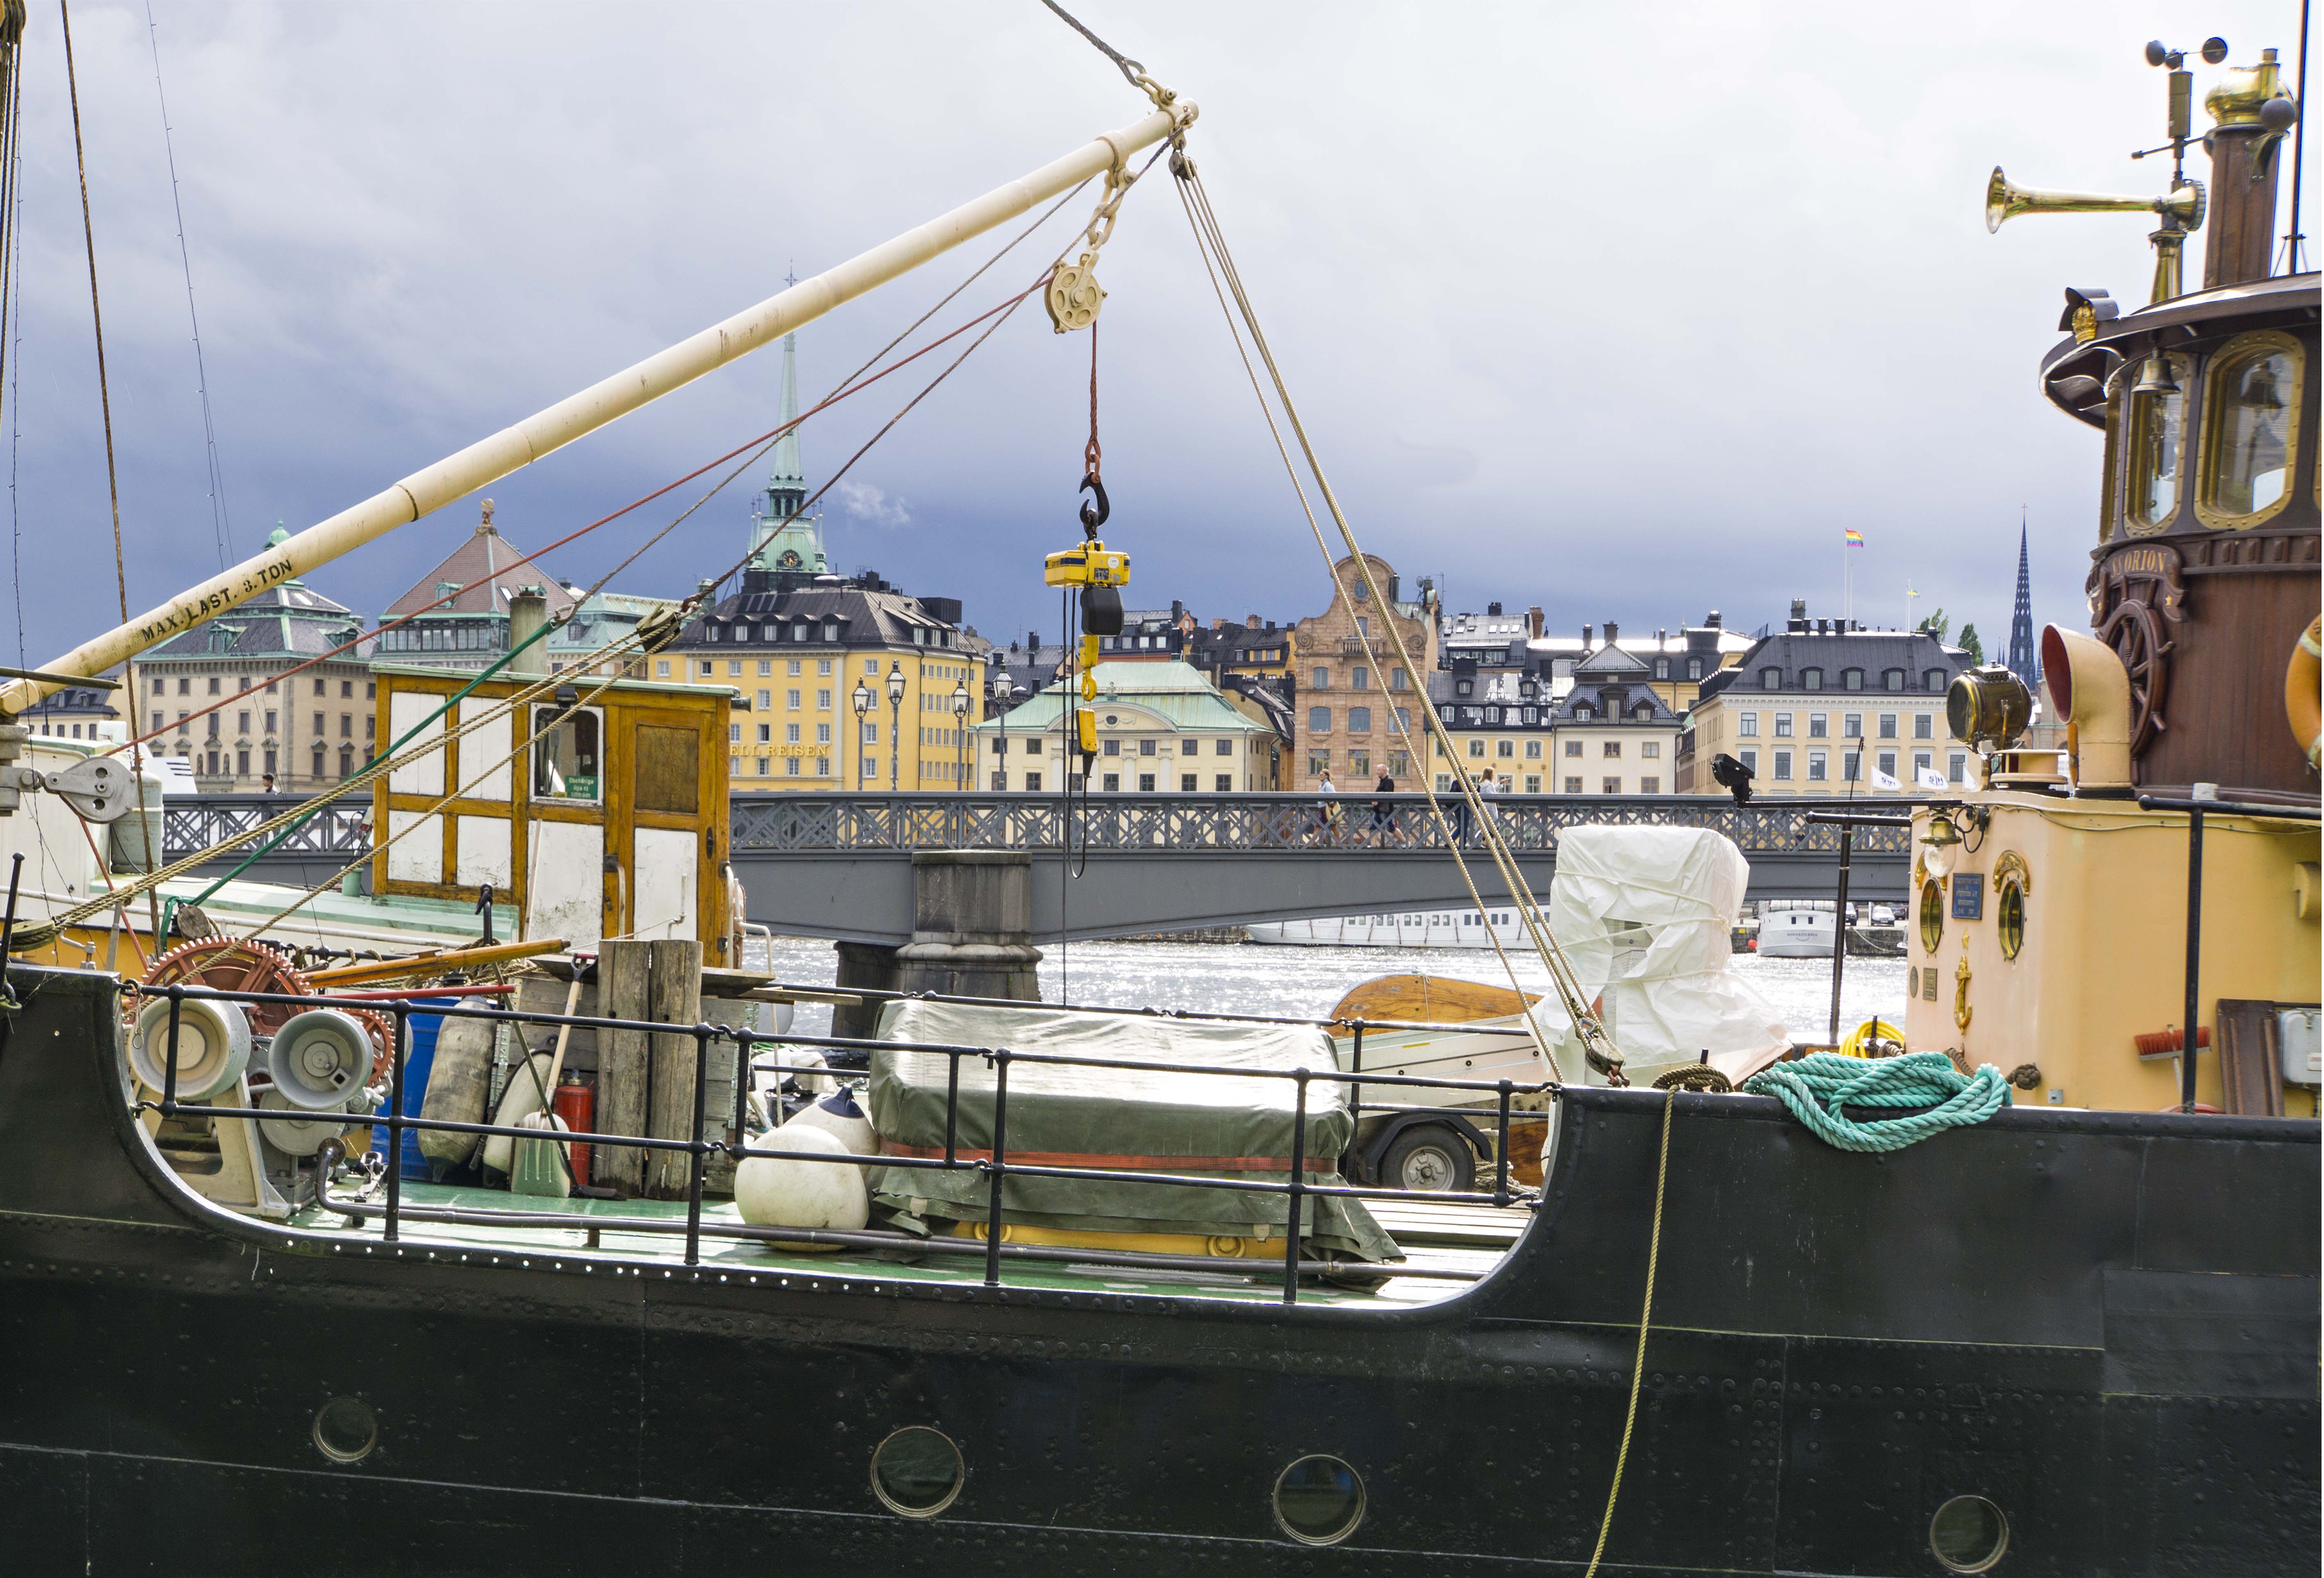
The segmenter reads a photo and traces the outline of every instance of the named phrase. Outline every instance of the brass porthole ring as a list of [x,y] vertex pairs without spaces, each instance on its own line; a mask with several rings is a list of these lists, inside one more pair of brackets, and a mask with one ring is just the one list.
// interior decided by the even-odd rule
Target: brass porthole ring
[[2005,1514],[1996,1504],[1978,1495],[1961,1495],[1948,1500],[1936,1511],[1930,1525],[1929,1542],[1932,1552],[1949,1573],[1966,1574],[1983,1573],[1995,1567],[2006,1551],[2010,1529]]
[[1360,1476],[1343,1460],[1326,1454],[1310,1454],[1295,1460],[1281,1472],[1273,1489],[1272,1506],[1279,1527],[1295,1541],[1312,1546],[1336,1545],[1351,1535],[1362,1520],[1366,1508],[1365,1489]]
[[906,1518],[932,1518],[945,1511],[959,1496],[965,1480],[964,1461],[957,1445],[939,1430],[913,1425],[896,1430],[879,1444],[872,1456],[870,1480],[876,1497],[889,1509]]
[[377,1417],[369,1406],[357,1398],[341,1397],[329,1399],[316,1412],[311,1433],[314,1444],[333,1463],[352,1464],[365,1459],[378,1444],[379,1434]]

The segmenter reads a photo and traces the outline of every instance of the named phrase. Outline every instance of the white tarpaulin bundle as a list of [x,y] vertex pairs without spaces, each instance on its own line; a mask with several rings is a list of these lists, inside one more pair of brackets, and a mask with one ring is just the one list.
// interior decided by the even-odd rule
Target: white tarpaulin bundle
[[1737,1084],[1788,1047],[1789,1037],[1780,1016],[1751,985],[1730,973],[1730,932],[1748,887],[1749,866],[1733,843],[1714,830],[1596,825],[1561,832],[1549,905],[1550,926],[1576,970],[1583,1000],[1601,999],[1603,1018],[1632,1083],[1643,1085],[1668,1066],[1699,1061],[1707,1047],[1712,1064]]

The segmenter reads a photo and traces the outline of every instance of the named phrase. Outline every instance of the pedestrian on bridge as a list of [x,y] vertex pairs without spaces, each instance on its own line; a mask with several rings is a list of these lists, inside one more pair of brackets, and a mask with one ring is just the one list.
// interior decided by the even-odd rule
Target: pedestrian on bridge
[[1322,776],[1318,789],[1323,797],[1317,803],[1316,830],[1319,841],[1328,841],[1332,835],[1338,810],[1333,798],[1338,793],[1327,770]]
[[[1371,809],[1370,835],[1383,847],[1396,839],[1398,830],[1397,821],[1393,805],[1385,799],[1374,801]],[[1383,770],[1375,787],[1376,794],[1388,795],[1396,792],[1396,784],[1391,775]]]

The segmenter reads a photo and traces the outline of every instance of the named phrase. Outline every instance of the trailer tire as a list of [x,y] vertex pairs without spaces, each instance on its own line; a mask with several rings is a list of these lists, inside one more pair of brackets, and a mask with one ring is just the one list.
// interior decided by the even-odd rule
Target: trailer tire
[[1396,1137],[1382,1158],[1380,1171],[1382,1186],[1414,1192],[1465,1192],[1474,1187],[1475,1155],[1469,1142],[1451,1126],[1432,1122],[1406,1129]]

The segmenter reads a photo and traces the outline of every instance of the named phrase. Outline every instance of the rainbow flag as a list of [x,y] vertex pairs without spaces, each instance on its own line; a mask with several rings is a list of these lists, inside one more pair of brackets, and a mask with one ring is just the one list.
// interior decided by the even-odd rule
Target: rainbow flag
[[1859,548],[1865,545],[1865,540],[1861,531],[1854,529],[1847,529],[1844,534],[1846,547]]

